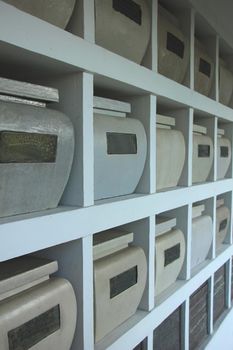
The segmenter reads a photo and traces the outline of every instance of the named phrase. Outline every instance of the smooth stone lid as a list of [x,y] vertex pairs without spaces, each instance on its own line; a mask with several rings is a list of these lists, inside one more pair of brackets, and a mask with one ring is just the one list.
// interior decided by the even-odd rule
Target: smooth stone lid
[[111,230],[107,230],[100,233],[95,234],[93,237],[93,260],[96,260],[106,256],[123,249],[128,247],[129,243],[132,243],[133,241],[134,236],[133,232],[130,232],[117,229],[113,229]]
[[171,218],[163,216],[159,216],[159,214],[156,218],[156,237],[165,233],[169,231],[176,226],[177,221],[176,218]]
[[94,96],[93,101],[93,108],[107,110],[120,112],[129,113],[131,112],[131,104],[126,102],[119,101],[106,98],[105,98]]
[[198,133],[205,135],[207,134],[207,128],[203,126],[196,124],[194,124],[193,127],[193,132]]
[[59,102],[59,94],[57,89],[49,87],[42,86],[24,82],[2,78],[0,78],[0,93],[11,96],[27,98],[34,100],[40,101],[55,102]]
[[205,209],[205,205],[203,204],[199,205],[194,205],[192,208],[192,217],[193,219],[201,216],[203,212]]
[[219,207],[224,205],[224,198],[221,198],[217,199],[216,203],[216,207],[219,208]]
[[225,134],[225,130],[223,129],[218,128],[217,134],[220,136],[226,135]]
[[57,261],[52,261],[48,259],[40,258],[32,256],[22,256],[24,257],[17,258],[7,261],[0,263],[0,294],[8,292],[12,290],[20,287],[26,284],[29,284],[35,281],[51,274],[58,270],[58,266]]
[[157,113],[156,120],[156,125],[159,126],[159,124],[169,126],[175,126],[176,122],[175,124],[175,118],[171,117],[158,114]]

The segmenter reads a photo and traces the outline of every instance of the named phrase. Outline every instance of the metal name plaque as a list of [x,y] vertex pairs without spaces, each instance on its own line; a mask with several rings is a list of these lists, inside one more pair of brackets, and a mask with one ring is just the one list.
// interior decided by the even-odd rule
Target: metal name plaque
[[113,133],[107,132],[107,153],[112,155],[116,154],[120,155],[121,154],[137,154],[137,137],[135,134],[119,133]]
[[198,145],[198,157],[202,158],[206,158],[210,157],[210,146],[208,145],[204,145],[200,144],[202,145]]
[[178,56],[182,59],[183,59],[184,55],[184,42],[183,42],[171,33],[169,32],[167,32],[167,50],[168,50],[172,52]]
[[174,246],[166,250],[165,249],[164,256],[164,266],[166,266],[170,264],[179,258],[180,258],[180,245],[179,243]]
[[228,220],[226,219],[225,219],[222,221],[221,222],[219,226],[219,231],[221,231],[225,229],[227,225]]
[[221,146],[220,149],[220,156],[223,158],[228,158],[229,154],[229,150],[227,146]]
[[136,285],[138,280],[138,273],[137,266],[134,266],[134,267],[110,279],[110,297],[111,299],[115,297],[120,294],[134,285]]
[[39,342],[55,332],[60,329],[60,311],[59,304],[53,308],[31,320],[20,326],[8,332],[9,350],[27,350],[29,349]]
[[205,75],[208,77],[210,77],[211,73],[211,64],[203,59],[201,58],[200,57],[199,66],[199,72],[203,73]]
[[55,163],[56,159],[57,147],[57,135],[22,132],[8,131],[0,131],[0,164],[9,163]]
[[112,5],[114,10],[124,15],[139,25],[143,24],[142,23],[142,13],[141,6],[135,2],[131,0],[113,0]]

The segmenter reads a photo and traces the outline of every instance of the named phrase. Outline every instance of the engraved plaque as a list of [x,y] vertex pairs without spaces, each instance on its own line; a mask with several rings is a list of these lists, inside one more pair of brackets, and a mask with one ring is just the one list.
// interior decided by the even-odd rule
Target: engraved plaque
[[141,6],[135,2],[131,0],[113,0],[112,5],[114,10],[124,15],[139,25],[143,24],[142,23],[142,15]]
[[164,254],[165,256],[164,262],[164,266],[166,266],[170,264],[176,260],[180,257],[180,243],[179,243],[174,246],[166,250],[165,250]]
[[219,231],[221,231],[225,229],[227,225],[228,221],[227,217],[226,219],[222,220],[219,226]]
[[23,132],[7,131],[0,131],[0,163],[53,163],[56,161],[57,141],[57,136],[55,135],[34,133]]
[[154,334],[154,344],[153,346],[154,350],[180,350],[181,348],[181,328],[182,330],[181,323],[181,308],[178,308],[155,329]]
[[214,307],[213,318],[214,324],[217,320],[225,310],[226,306],[225,305],[226,299],[225,301],[226,285],[226,270],[225,265],[215,272],[214,277]]
[[107,132],[107,153],[112,155],[116,154],[137,154],[137,138],[135,134],[119,133],[113,133]]
[[182,59],[183,59],[184,55],[184,42],[182,41],[171,33],[169,32],[167,32],[167,50],[171,51],[172,52],[178,56]]
[[210,157],[210,147],[209,145],[205,145],[201,144],[199,145],[198,146],[198,157],[201,158],[206,158]]
[[133,285],[137,284],[138,276],[137,266],[134,266],[134,267],[110,279],[110,297],[111,299],[115,297],[126,290],[133,286]]
[[203,59],[201,58],[200,57],[199,66],[199,72],[203,73],[205,75],[208,77],[210,77],[211,73],[211,64]]
[[60,311],[59,304],[53,308],[42,314],[22,325],[8,332],[9,350],[27,350],[47,337],[55,332],[60,329]]
[[208,335],[208,283],[206,282],[195,292],[194,292],[190,298],[190,317],[189,340],[189,350],[199,349],[200,346],[207,337]]
[[229,154],[229,150],[227,146],[221,146],[220,149],[220,157],[224,158],[228,158]]

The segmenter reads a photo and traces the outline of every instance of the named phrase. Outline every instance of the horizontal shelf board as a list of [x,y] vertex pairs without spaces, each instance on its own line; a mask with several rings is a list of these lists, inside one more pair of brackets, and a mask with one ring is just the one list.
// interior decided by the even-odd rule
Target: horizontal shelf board
[[[158,305],[139,322],[135,326],[128,330],[125,330],[125,334],[116,339],[110,346],[108,337],[94,349],[97,350],[102,350],[106,349],[111,350],[116,350],[120,349],[129,350],[133,348],[138,342],[146,337],[153,332],[153,330],[157,327],[174,311],[192,295],[194,291],[198,289],[202,284],[212,276],[214,272],[220,268],[226,261],[230,259],[233,253],[233,246],[231,246],[215,259],[207,262],[206,266],[188,281],[179,281],[176,283],[174,288],[170,288],[170,295]],[[115,330],[115,339],[119,334],[119,330]],[[112,332],[111,339],[113,339],[114,332]],[[139,335],[141,339],[138,339]]]
[[[233,187],[233,179],[226,179],[216,182],[208,183],[147,195],[134,195],[123,197],[114,198],[112,202],[108,201],[92,206],[84,208],[62,207],[54,210],[0,219],[0,236],[2,237],[0,248],[0,261],[7,260],[19,256],[31,253],[42,249],[60,244],[81,238],[91,234],[115,227],[161,213],[165,211],[169,210],[212,197],[225,192],[231,191]],[[26,246],[23,242],[27,242]]]
[[[0,28],[0,48],[2,53],[0,61],[3,70],[0,74],[6,71],[7,66],[14,75],[13,69],[15,66],[15,72],[24,70],[29,74],[37,74],[34,78],[43,80],[43,76],[70,72],[87,71],[96,75],[96,83],[100,88],[114,91],[119,93],[136,94],[142,94],[149,93],[164,97],[181,104],[181,106],[186,106],[233,121],[233,110],[223,105],[165,77],[98,46],[27,14],[24,13],[7,4],[0,2],[0,11],[1,15]],[[9,17],[15,25],[9,28]],[[49,42],[43,38],[50,38]]]

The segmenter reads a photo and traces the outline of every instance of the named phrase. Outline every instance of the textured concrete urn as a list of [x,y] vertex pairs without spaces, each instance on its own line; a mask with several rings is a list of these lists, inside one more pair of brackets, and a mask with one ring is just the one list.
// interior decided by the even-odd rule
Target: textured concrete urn
[[165,76],[178,82],[182,83],[185,77],[186,72],[188,67],[189,57],[187,41],[181,29],[178,21],[173,15],[166,11],[163,7],[159,6],[158,19],[158,71]]
[[2,0],[9,4],[13,5],[19,9],[48,22],[64,29],[68,23],[73,11],[75,4],[76,0]]
[[156,132],[156,162],[157,166],[156,179],[157,190],[165,188],[178,186],[177,185],[183,169],[185,158],[185,142],[184,137],[181,131],[175,130],[175,119],[173,118],[160,115],[157,115]]
[[218,199],[217,201],[216,220],[216,251],[218,251],[221,247],[221,246],[225,239],[228,231],[230,220],[230,212],[229,208],[224,205],[224,199]]
[[156,295],[162,292],[176,281],[181,270],[184,262],[185,254],[185,248],[186,246],[184,236],[182,231],[176,228],[176,219],[171,219],[157,215],[156,220],[156,248],[155,275],[155,293]]
[[137,63],[141,63],[149,43],[151,22],[147,0],[95,0],[95,17],[96,39],[96,44],[97,44],[105,48]]
[[206,259],[212,243],[213,229],[213,225],[212,218],[208,215],[202,214],[205,209],[205,205],[199,205],[193,206],[192,213],[192,227],[191,250],[191,268],[195,267],[201,263]]
[[214,70],[214,64],[212,60],[207,53],[203,45],[196,39],[195,42],[195,60],[194,65],[195,63],[194,70],[194,86],[196,91],[207,96],[209,96],[211,88],[213,82]]
[[219,101],[222,103],[226,105],[229,105],[232,96],[233,90],[233,76],[232,72],[228,69],[226,63],[222,60],[220,60],[219,65]]
[[94,298],[95,316],[95,341],[98,341],[130,317],[135,314],[143,294],[147,277],[147,262],[143,249],[137,246],[128,245],[133,242],[133,233],[117,230],[110,230],[94,235],[93,257],[94,259],[94,288],[95,294]]
[[207,134],[207,128],[194,124],[193,129],[193,154],[192,167],[193,165],[192,174],[192,179],[193,183],[197,183],[206,181],[210,172],[213,162],[213,143],[211,139]]
[[67,280],[60,278],[50,278],[49,275],[57,271],[57,262],[33,257],[26,256],[24,257],[15,259],[0,263],[0,340],[1,350],[10,350],[27,349],[46,350],[50,349],[65,350],[69,350],[71,346],[76,326],[77,308],[75,295],[72,286]]
[[222,179],[225,177],[230,165],[231,161],[231,144],[230,140],[225,137],[224,136],[225,132],[224,129],[218,129],[217,148],[217,177],[218,179]]
[[[0,217],[8,216],[53,208],[57,207],[68,180],[73,158],[74,142],[73,126],[67,116],[60,112],[46,108],[43,103],[38,103],[27,98],[27,91],[40,90],[46,94],[50,93],[49,89],[28,84],[21,83],[0,79],[0,92],[18,87],[12,94],[20,94],[26,87],[24,99],[7,96],[2,96],[3,101],[0,102],[0,169],[1,173],[0,182]],[[34,98],[41,99],[46,98],[39,94],[35,94]]]
[[95,199],[99,199],[129,194],[134,192],[143,172],[146,158],[147,148],[147,142],[144,127],[140,121],[132,118],[126,118],[126,113],[130,113],[130,104],[112,100],[100,98],[94,98],[94,187]]

